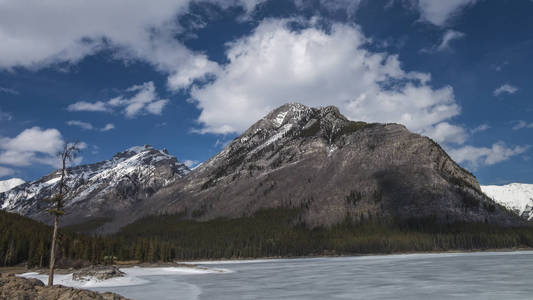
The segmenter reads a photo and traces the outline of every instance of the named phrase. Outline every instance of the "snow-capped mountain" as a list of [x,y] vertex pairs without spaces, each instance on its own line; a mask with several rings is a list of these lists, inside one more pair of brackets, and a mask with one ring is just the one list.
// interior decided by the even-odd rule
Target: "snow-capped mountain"
[[[76,166],[68,169],[66,182],[67,190],[65,197],[65,210],[67,214],[62,219],[63,224],[72,224],[93,218],[112,217],[117,213],[121,213],[135,205],[138,200],[147,198],[161,188],[186,175],[190,170],[165,150],[158,150],[148,145],[129,148],[122,152],[117,153],[112,159],[92,164]],[[45,200],[57,193],[60,177],[60,171],[56,171],[38,180],[22,184],[6,192],[0,194],[0,208],[8,211],[15,212],[41,220],[48,220],[48,215],[46,210],[50,204]]]
[[11,179],[0,181],[0,193],[2,193],[12,189],[13,188],[24,183],[25,183],[25,181],[19,178],[11,178]]
[[533,184],[510,183],[510,184],[501,186],[493,185],[481,186],[484,193],[502,205],[515,212],[527,220],[533,220]]
[[[348,219],[358,222],[369,220],[409,220],[413,218],[431,218],[441,222],[482,222],[501,225],[517,225],[525,222],[515,214],[501,207],[483,193],[475,176],[455,163],[441,147],[429,138],[411,132],[403,125],[356,122],[348,120],[333,106],[314,108],[295,103],[290,103],[277,108],[254,124],[216,155],[192,171],[167,153],[148,146],[131,148],[117,154],[109,161],[69,168],[65,206],[66,215],[61,219],[63,225],[91,222],[82,225],[98,223],[89,230],[101,233],[115,232],[123,226],[147,215],[179,213],[183,217],[202,221],[219,217],[230,218],[249,215],[266,208],[294,208],[300,212],[294,221],[313,226],[332,225]],[[51,217],[46,211],[48,203],[42,200],[56,194],[60,173],[54,172],[36,181],[23,184],[5,193],[0,193],[0,208],[48,222]]]
[[265,208],[289,207],[300,210],[298,222],[302,221],[311,226],[335,224],[349,218],[358,222],[371,218],[381,220],[435,217],[441,222],[485,222],[493,224],[510,224],[523,221],[513,214],[496,206],[493,200],[482,194],[476,177],[455,163],[438,144],[426,137],[410,132],[405,126],[398,124],[373,124],[351,121],[341,114],[338,108],[332,106],[315,108],[296,103],[290,103],[277,108],[254,124],[241,135],[233,140],[224,150],[198,167],[187,176],[160,190],[150,200],[150,209],[154,209],[152,213],[181,213],[199,221],[220,217],[237,217],[251,214]]

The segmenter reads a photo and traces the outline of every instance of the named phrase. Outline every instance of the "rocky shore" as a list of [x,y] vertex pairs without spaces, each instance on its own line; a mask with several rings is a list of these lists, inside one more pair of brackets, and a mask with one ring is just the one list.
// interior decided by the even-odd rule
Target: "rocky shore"
[[28,299],[49,300],[66,300],[70,299],[89,300],[125,300],[129,299],[110,292],[100,293],[94,291],[72,288],[59,285],[50,286],[45,286],[40,280],[17,277],[13,274],[2,274],[0,281],[0,300],[24,300]]

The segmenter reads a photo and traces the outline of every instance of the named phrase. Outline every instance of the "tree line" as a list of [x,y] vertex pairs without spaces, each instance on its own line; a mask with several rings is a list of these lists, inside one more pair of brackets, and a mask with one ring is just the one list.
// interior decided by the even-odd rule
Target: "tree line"
[[[334,226],[310,228],[300,223],[294,223],[300,213],[298,209],[277,208],[260,211],[252,216],[233,219],[222,218],[201,222],[183,219],[181,215],[171,215],[149,216],[124,227],[119,233],[107,236],[92,236],[65,229],[59,229],[57,245],[58,265],[74,265],[81,262],[99,264],[106,262],[106,257],[114,257],[118,260],[136,260],[144,262],[204,259],[307,256],[314,255],[340,255],[380,253],[422,252],[456,250],[475,250],[507,248],[533,247],[533,227],[505,228],[487,224],[439,224],[430,219],[382,223],[376,221],[361,223],[346,221]],[[44,224],[16,214],[0,211],[0,266],[9,266],[24,263],[29,267],[46,267],[49,262],[51,228]]]

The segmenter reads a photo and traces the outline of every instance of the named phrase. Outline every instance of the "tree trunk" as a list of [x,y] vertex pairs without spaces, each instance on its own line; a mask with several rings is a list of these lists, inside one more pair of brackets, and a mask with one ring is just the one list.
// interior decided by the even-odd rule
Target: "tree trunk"
[[54,227],[52,241],[51,248],[49,272],[48,286],[52,286],[53,284],[54,274],[55,254],[55,249],[56,239],[58,227],[58,217],[59,216],[55,215],[54,222]]

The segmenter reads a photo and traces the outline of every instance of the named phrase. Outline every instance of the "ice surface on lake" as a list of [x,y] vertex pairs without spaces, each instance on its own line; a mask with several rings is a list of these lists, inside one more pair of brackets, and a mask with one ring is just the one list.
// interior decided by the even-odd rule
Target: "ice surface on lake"
[[[58,284],[71,287],[82,288],[115,287],[121,286],[142,285],[150,282],[151,281],[141,278],[145,276],[180,275],[191,275],[215,273],[231,272],[232,271],[221,269],[217,269],[177,267],[163,267],[149,268],[133,267],[131,268],[121,268],[120,270],[126,274],[125,276],[112,278],[107,280],[98,280],[78,281],[72,279],[72,273],[68,274],[56,274],[54,278],[54,284]],[[30,272],[19,275],[28,278],[36,278],[46,283],[48,282],[48,275],[39,274],[34,272]]]
[[100,287],[80,286],[99,291],[112,291],[133,299],[300,299],[515,299],[533,299],[533,251],[514,252],[455,253],[437,254],[414,254],[325,258],[237,260],[193,262],[200,266],[205,265],[207,269],[169,268],[135,268],[121,269],[127,273],[125,281],[129,281],[130,285],[120,285],[115,281],[113,286],[100,285]]

